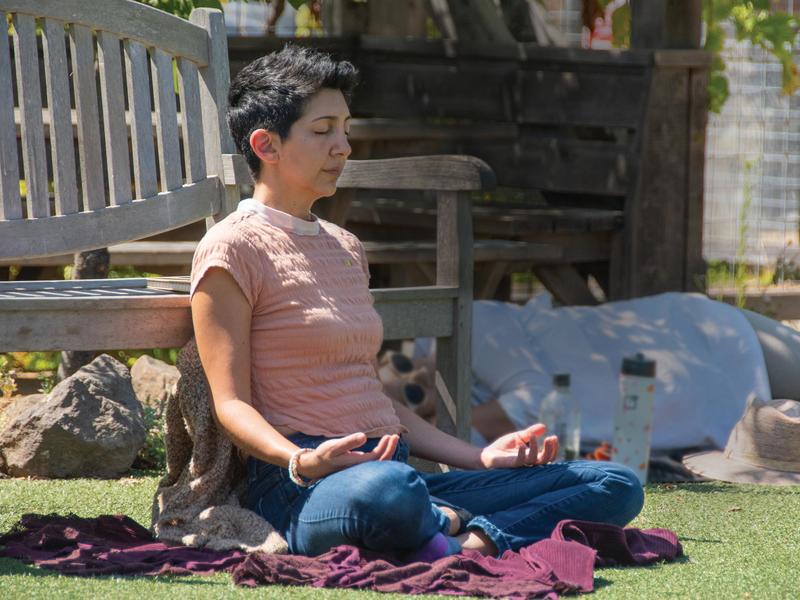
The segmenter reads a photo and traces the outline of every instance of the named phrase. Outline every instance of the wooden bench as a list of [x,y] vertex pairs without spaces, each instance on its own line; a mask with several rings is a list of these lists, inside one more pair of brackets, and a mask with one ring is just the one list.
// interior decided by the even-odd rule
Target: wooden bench
[[[200,8],[186,21],[130,0],[38,0],[0,0],[0,14],[12,16],[13,46],[11,50],[6,28],[0,28],[0,81],[16,83],[0,89],[0,261],[15,262],[123,244],[201,220],[210,226],[233,211],[240,197],[238,184],[247,174],[243,158],[235,154],[223,115],[229,78],[224,21],[221,12]],[[494,174],[481,160],[459,155],[348,162],[339,182],[344,189],[432,190],[437,196],[436,285],[373,291],[388,340],[431,335],[438,338],[437,386],[440,426],[465,438],[469,432],[470,344],[472,289],[471,193],[492,187]],[[0,351],[63,350],[180,347],[192,336],[188,297],[177,280],[166,290],[164,282],[135,279],[59,281],[17,281],[0,283]],[[40,90],[37,28],[41,29],[47,105],[44,109]],[[17,156],[15,108],[21,121],[22,157]],[[44,115],[49,119],[50,156],[46,155]],[[69,111],[76,111],[77,154]],[[173,84],[173,63],[179,72],[177,99]],[[155,141],[151,122],[153,108],[157,116]],[[20,194],[20,180],[25,180],[25,195]],[[151,88],[156,106],[149,106]]]

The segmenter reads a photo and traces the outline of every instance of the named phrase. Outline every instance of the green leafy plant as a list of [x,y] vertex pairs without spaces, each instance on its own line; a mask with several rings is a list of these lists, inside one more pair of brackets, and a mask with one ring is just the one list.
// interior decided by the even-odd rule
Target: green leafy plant
[[166,465],[166,450],[164,438],[164,418],[155,409],[149,406],[143,406],[143,412],[146,435],[145,442],[136,457],[133,467],[140,469],[164,469]]
[[222,9],[222,2],[219,0],[138,0],[139,2],[178,16],[184,18],[188,18],[194,8],[209,8]]
[[729,95],[728,80],[724,73],[725,63],[721,56],[726,34],[724,26],[727,23],[733,26],[734,34],[738,41],[748,41],[754,46],[759,47],[772,54],[782,66],[782,87],[785,94],[792,94],[800,88],[800,74],[793,58],[792,51],[800,29],[800,22],[792,15],[784,12],[772,10],[770,0],[705,0],[703,6],[703,15],[706,26],[706,35],[705,48],[713,54],[709,85],[709,109],[714,112],[719,112]]
[[38,393],[43,394],[49,394],[54,387],[56,382],[56,378],[54,372],[41,372],[36,376],[40,383],[40,385],[38,389]]
[[748,225],[747,220],[753,199],[752,176],[758,160],[749,160],[744,162],[743,183],[743,199],[738,218],[737,247],[734,265],[733,280],[736,293],[736,306],[744,309],[746,302],[746,295],[750,276],[748,272],[748,266],[745,259],[747,244]]
[[[712,62],[709,77],[709,110],[718,114],[730,94],[728,78],[725,73],[726,65],[722,55],[728,28],[732,28],[736,41],[749,41],[753,46],[761,48],[773,55],[782,66],[782,87],[785,94],[794,94],[800,87],[800,72],[794,61],[792,52],[800,31],[800,21],[792,15],[772,8],[770,0],[703,0],[702,14],[705,26],[705,37],[704,48],[712,54]],[[630,6],[627,4],[615,10],[612,16],[613,45],[624,48],[629,46],[631,25]],[[603,10],[612,0],[597,0],[597,5]]]
[[11,361],[5,356],[0,356],[0,392],[3,398],[10,398],[17,389],[16,378],[15,380],[16,370],[11,367]]

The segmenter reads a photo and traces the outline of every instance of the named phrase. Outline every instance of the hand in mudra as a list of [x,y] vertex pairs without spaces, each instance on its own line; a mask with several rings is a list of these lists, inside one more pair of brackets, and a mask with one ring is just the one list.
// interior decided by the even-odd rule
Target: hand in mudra
[[543,440],[541,451],[537,439],[545,433],[546,427],[542,424],[535,424],[523,430],[514,432],[501,436],[488,446],[482,450],[480,457],[481,464],[486,468],[510,468],[539,465],[549,463],[555,459],[558,451],[558,436],[549,436]]
[[367,442],[367,436],[363,433],[359,432],[340,438],[328,440],[310,452],[299,455],[297,465],[298,473],[307,479],[319,479],[329,474],[363,462],[390,460],[395,452],[400,436],[396,434],[382,436],[372,451],[360,451],[354,450]]

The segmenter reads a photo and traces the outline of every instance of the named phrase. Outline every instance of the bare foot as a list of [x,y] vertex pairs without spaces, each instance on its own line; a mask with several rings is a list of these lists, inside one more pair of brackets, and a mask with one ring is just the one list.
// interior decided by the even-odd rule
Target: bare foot
[[449,520],[449,525],[447,535],[454,536],[461,526],[461,522],[460,518],[456,512],[450,508],[445,506],[438,506],[439,510],[444,513]]
[[496,556],[498,551],[496,546],[486,534],[480,530],[471,530],[455,538],[460,542],[463,549],[469,549],[476,550],[485,556]]

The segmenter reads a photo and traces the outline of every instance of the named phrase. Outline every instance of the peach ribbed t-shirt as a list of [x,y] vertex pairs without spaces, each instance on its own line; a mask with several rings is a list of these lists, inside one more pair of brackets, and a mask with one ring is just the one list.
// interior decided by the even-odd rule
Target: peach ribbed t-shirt
[[311,435],[340,436],[362,431],[371,437],[405,431],[376,374],[373,362],[382,342],[383,329],[368,288],[368,269],[362,245],[354,235],[335,225],[322,220],[306,221],[268,207],[253,199],[241,201],[237,210],[210,229],[199,243],[193,258],[191,278],[191,295],[209,268],[220,267],[232,275],[252,308],[251,333],[251,389],[253,405],[272,426],[284,426]]

